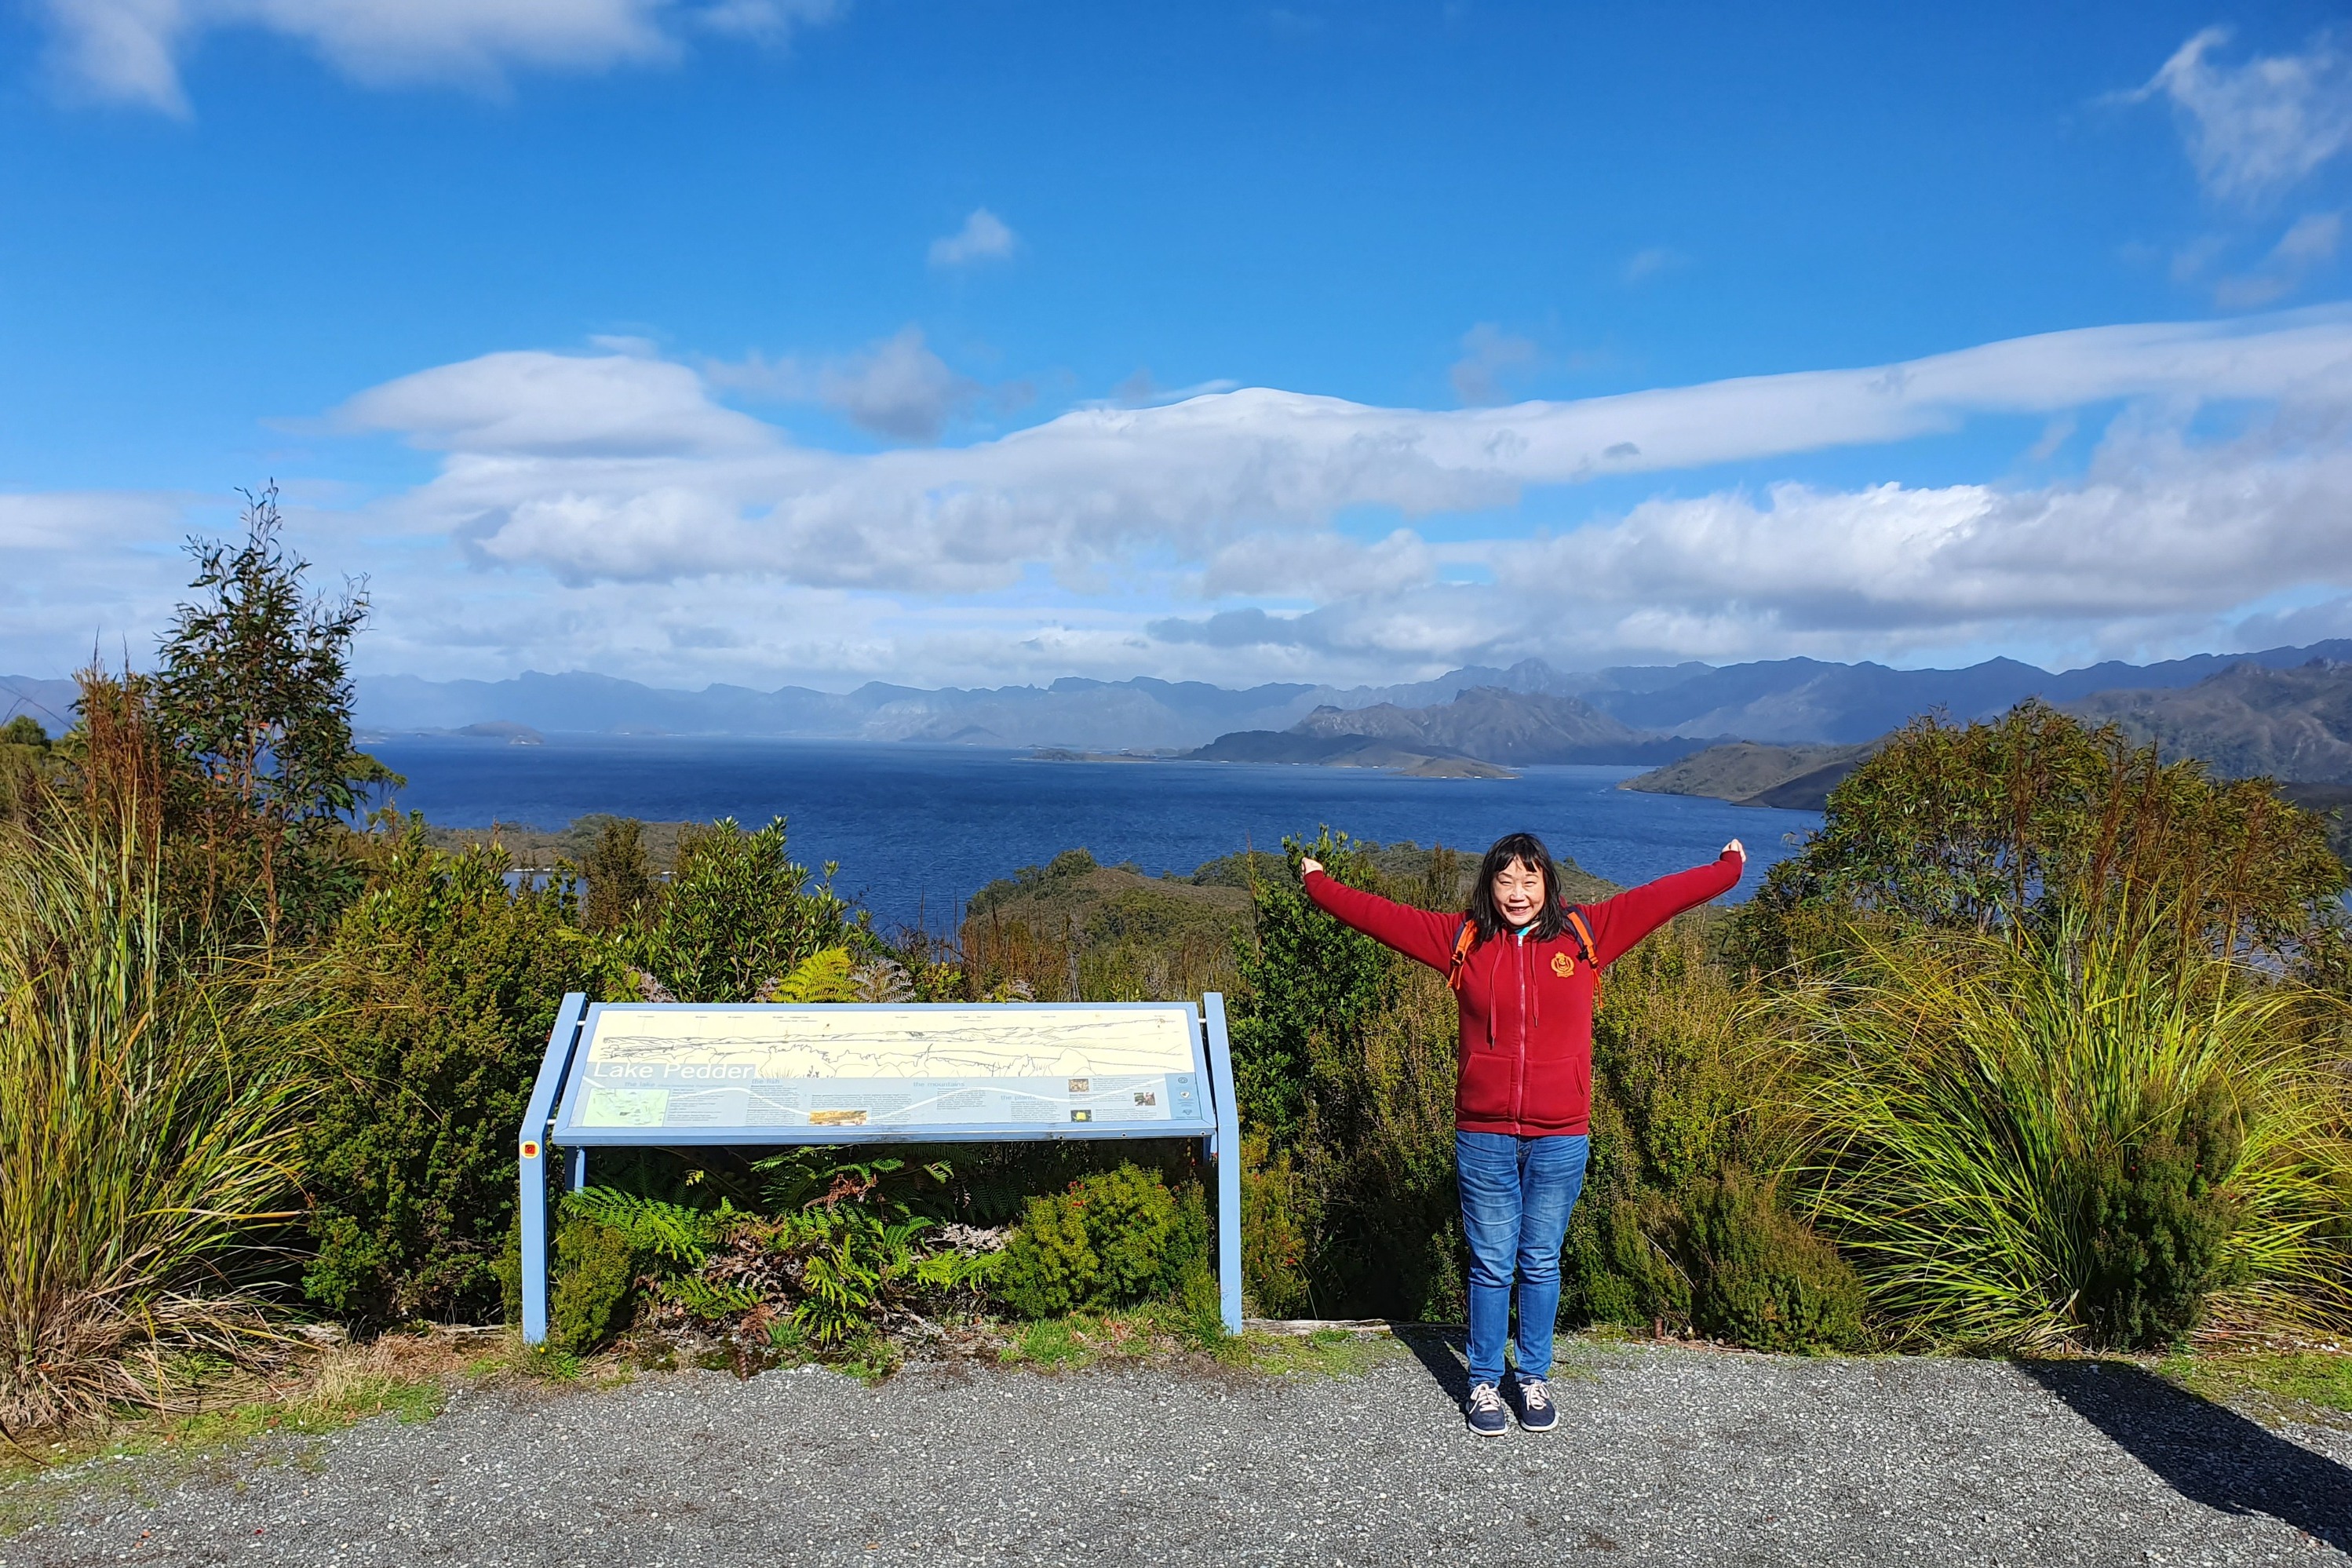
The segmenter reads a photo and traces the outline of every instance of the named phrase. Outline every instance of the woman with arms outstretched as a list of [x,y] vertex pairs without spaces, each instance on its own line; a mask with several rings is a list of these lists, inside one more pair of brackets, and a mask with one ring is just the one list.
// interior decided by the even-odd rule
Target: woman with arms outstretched
[[1344,923],[1446,974],[1459,1009],[1456,1155],[1464,1233],[1470,1255],[1467,1424],[1475,1435],[1503,1435],[1512,1416],[1502,1396],[1506,1339],[1517,1278],[1518,1417],[1528,1431],[1549,1430],[1559,1418],[1549,1387],[1563,1237],[1586,1170],[1591,1100],[1592,1010],[1598,973],[1670,918],[1732,889],[1745,867],[1745,847],[1735,838],[1712,864],[1664,877],[1591,905],[1570,907],[1561,897],[1558,870],[1540,839],[1522,832],[1499,839],[1485,856],[1466,912],[1421,910],[1344,885],[1310,858],[1302,863],[1303,888],[1315,904]]

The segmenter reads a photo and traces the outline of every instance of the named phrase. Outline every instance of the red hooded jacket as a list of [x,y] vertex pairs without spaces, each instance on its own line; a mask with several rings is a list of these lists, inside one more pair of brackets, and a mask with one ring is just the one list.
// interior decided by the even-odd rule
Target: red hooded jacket
[[[1583,1134],[1589,1130],[1591,1089],[1591,1029],[1595,976],[1573,934],[1565,930],[1548,942],[1507,934],[1478,943],[1466,958],[1459,997],[1458,1129],[1515,1135]],[[1581,908],[1592,931],[1596,961],[1604,967],[1674,916],[1723,894],[1738,885],[1745,861],[1728,849],[1712,864],[1675,873]],[[1443,973],[1446,970],[1465,917],[1459,912],[1419,910],[1349,887],[1318,870],[1305,877],[1304,890],[1316,904],[1337,919]]]

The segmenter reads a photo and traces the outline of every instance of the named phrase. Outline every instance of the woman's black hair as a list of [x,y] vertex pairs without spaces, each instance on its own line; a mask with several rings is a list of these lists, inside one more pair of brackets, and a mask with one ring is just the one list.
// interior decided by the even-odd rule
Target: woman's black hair
[[1559,873],[1545,845],[1531,833],[1512,833],[1496,841],[1483,858],[1465,913],[1476,929],[1479,942],[1489,940],[1509,929],[1493,898],[1494,878],[1515,862],[1538,869],[1545,888],[1538,913],[1529,928],[1529,935],[1541,942],[1557,939],[1564,929]]

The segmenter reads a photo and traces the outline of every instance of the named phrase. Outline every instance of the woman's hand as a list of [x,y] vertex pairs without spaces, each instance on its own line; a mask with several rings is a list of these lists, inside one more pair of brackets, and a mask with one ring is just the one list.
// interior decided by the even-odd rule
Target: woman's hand
[[1724,846],[1724,852],[1737,854],[1744,865],[1747,856],[1747,852],[1742,842],[1735,837]]
[[1321,862],[1311,858],[1307,858],[1302,860],[1300,870],[1302,880],[1307,874],[1325,871]]

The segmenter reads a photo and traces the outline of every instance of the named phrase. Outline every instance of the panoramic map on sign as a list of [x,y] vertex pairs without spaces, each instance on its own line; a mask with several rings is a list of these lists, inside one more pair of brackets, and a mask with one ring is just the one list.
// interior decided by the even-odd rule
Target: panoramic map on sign
[[753,1142],[796,1131],[836,1139],[851,1129],[914,1135],[980,1129],[1142,1133],[1158,1122],[1172,1136],[1197,1132],[1208,1121],[1196,1013],[1185,1006],[700,1006],[619,1005],[593,1007],[559,1120],[558,1138],[612,1131],[674,1131],[705,1141],[738,1130]]

